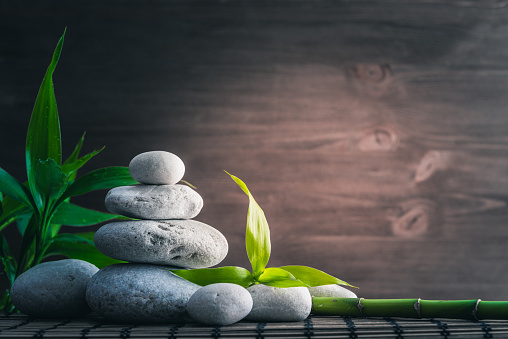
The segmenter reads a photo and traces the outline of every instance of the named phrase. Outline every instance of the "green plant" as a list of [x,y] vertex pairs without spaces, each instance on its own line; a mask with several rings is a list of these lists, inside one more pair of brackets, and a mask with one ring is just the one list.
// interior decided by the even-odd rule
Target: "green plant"
[[276,287],[294,287],[301,286],[310,287],[331,284],[338,284],[342,285],[353,286],[343,281],[317,269],[305,266],[298,266],[266,267],[270,256],[271,248],[269,227],[263,211],[257,203],[244,182],[237,177],[226,172],[233,179],[249,198],[249,207],[247,216],[246,245],[247,254],[252,267],[252,272],[242,267],[230,266],[215,268],[211,268],[187,270],[172,270],[172,272],[183,278],[202,286],[214,283],[224,282],[237,284],[246,287],[256,284],[263,284]]
[[[0,231],[15,221],[22,238],[19,256],[15,258],[4,235],[0,233],[0,247],[1,261],[10,285],[23,272],[36,265],[49,256],[58,254],[72,258],[85,260],[102,267],[119,261],[108,258],[96,250],[93,243],[93,232],[77,233],[59,233],[62,225],[73,226],[86,226],[122,217],[112,214],[92,210],[69,203],[71,197],[87,193],[94,190],[111,188],[124,185],[137,184],[130,175],[127,167],[110,167],[98,169],[76,179],[77,171],[93,157],[103,150],[101,149],[79,157],[85,134],[80,139],[71,155],[62,164],[61,140],[60,125],[52,77],[61,53],[65,34],[65,30],[55,49],[52,60],[45,74],[36,99],[29,125],[26,140],[26,156],[27,182],[21,183],[0,167]],[[0,306],[6,313],[14,310],[10,300],[9,289],[0,296]]]
[[[284,266],[277,268],[266,268],[270,255],[271,248],[269,227],[263,211],[259,206],[243,181],[228,173],[231,177],[249,197],[249,206],[247,219],[246,242],[247,253],[252,266],[252,273],[244,268],[233,266],[186,270],[171,270],[176,274],[183,278],[202,286],[217,283],[233,283],[246,287],[256,284],[263,284],[276,287],[283,287],[304,286],[309,287],[330,284],[351,285],[324,272],[310,267],[302,266]],[[474,320],[483,319],[508,319],[508,301],[454,300],[388,299],[342,298],[315,297],[312,301],[312,314],[318,316],[368,317],[449,318]]]

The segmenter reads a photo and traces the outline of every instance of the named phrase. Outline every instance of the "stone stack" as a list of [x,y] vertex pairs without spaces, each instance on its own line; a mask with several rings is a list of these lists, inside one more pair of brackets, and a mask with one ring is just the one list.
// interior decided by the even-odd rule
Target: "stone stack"
[[129,166],[130,174],[142,185],[117,187],[109,191],[105,199],[106,207],[110,212],[141,220],[116,222],[104,225],[96,233],[94,240],[96,248],[108,257],[129,262],[106,267],[93,276],[87,288],[87,302],[94,311],[103,316],[113,320],[135,322],[181,322],[187,320],[186,304],[188,300],[200,287],[171,273],[169,269],[182,268],[204,268],[216,265],[224,259],[228,250],[227,240],[218,230],[201,222],[191,219],[198,215],[203,205],[203,200],[197,192],[188,186],[176,184],[183,178],[185,167],[180,158],[169,152],[156,151],[143,153],[133,158]]

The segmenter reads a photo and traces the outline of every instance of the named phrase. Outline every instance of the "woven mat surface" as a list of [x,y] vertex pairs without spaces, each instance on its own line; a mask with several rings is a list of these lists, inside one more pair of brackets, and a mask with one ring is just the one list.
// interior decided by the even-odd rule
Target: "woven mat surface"
[[33,319],[21,314],[6,316],[0,316],[0,338],[256,338],[260,339],[265,338],[414,338],[508,338],[508,321],[493,320],[476,322],[464,320],[438,319],[423,319],[419,320],[394,318],[359,318],[337,317],[311,317],[301,322],[275,323],[264,323],[240,322],[229,326],[215,327],[192,324],[139,325],[125,324],[115,324],[93,315],[85,318],[77,319]]

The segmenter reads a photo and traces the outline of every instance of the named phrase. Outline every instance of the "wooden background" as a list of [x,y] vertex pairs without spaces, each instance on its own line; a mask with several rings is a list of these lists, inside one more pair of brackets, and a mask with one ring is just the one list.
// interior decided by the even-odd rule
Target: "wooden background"
[[[87,131],[86,152],[106,145],[106,150],[87,165],[86,170],[113,165],[127,165],[134,155],[148,150],[167,150],[179,155],[187,165],[185,179],[196,185],[206,204],[197,219],[218,228],[229,240],[230,252],[222,264],[249,267],[244,247],[244,231],[248,199],[222,170],[226,170],[244,179],[266,214],[272,231],[272,257],[268,266],[299,264],[319,268],[360,287],[356,294],[368,298],[392,298],[463,299],[508,300],[508,222],[508,2],[487,0],[295,1],[194,1],[99,1],[0,1],[0,166],[24,181],[24,137],[37,91],[59,36],[68,25],[63,53],[54,78],[62,128],[64,154],[69,154],[83,131]],[[81,204],[103,210],[104,191],[77,199]],[[15,242],[13,226],[6,233]]]

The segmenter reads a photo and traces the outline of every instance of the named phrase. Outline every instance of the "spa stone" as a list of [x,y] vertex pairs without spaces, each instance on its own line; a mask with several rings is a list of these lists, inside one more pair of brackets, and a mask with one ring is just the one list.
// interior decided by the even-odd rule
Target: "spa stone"
[[185,172],[185,167],[183,162],[179,157],[172,153],[164,151],[152,151],[148,152],[142,153],[132,159],[129,165],[129,171],[132,177],[137,181],[143,184],[156,185],[173,185],[180,181],[183,177]]

